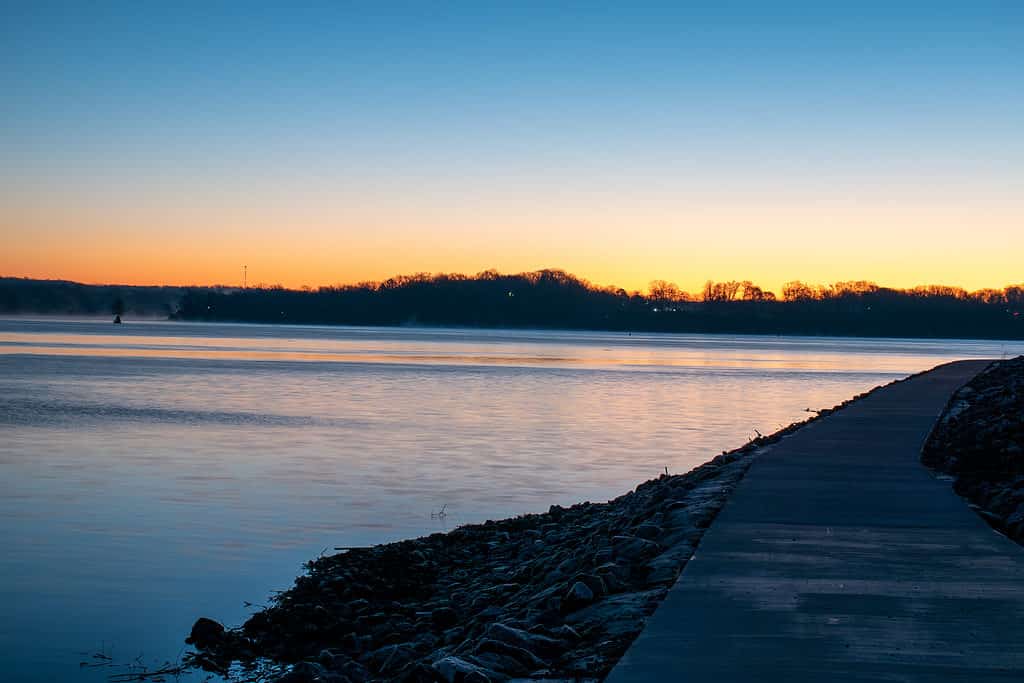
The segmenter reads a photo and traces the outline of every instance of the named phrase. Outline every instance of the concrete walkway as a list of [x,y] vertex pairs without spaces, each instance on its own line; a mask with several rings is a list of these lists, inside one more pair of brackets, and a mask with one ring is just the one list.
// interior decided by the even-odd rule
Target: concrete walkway
[[758,458],[706,535],[675,586],[607,680],[613,683],[640,681],[730,682],[735,681],[1024,681],[1024,549],[994,532],[951,491],[949,482],[934,479],[919,462],[920,447],[951,393],[985,367],[985,362],[957,362],[884,389],[788,437]]

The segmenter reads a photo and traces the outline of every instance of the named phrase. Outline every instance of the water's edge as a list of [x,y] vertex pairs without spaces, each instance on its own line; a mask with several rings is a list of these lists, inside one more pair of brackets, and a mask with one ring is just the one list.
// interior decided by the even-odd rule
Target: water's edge
[[314,558],[292,587],[241,626],[228,630],[210,618],[197,619],[188,640],[198,651],[187,664],[242,679],[256,671],[289,683],[318,680],[456,680],[466,676],[495,681],[509,678],[599,680],[611,670],[680,575],[703,535],[756,458],[783,438],[883,388],[925,373],[916,373],[868,391],[721,455],[685,474],[661,476],[638,485],[633,491],[604,504],[584,503],[530,515],[460,527],[450,532]]

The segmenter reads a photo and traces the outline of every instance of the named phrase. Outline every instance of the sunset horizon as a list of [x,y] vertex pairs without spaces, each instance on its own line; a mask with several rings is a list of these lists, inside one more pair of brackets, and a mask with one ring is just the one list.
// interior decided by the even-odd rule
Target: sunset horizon
[[33,0],[0,5],[0,540],[1,674],[12,683],[508,683],[655,683],[1024,681],[1024,13],[1024,0],[676,0],[672,2],[353,0],[255,1]]
[[1024,143],[1018,129],[1023,116],[1021,8],[1005,3],[907,3],[897,7],[829,7],[797,1],[770,6],[742,2],[732,8],[588,8],[585,4],[521,8],[323,7],[259,12],[226,6],[194,13],[166,8],[143,12],[118,3],[49,14],[43,5],[12,12],[0,54],[11,66],[0,78],[10,105],[0,140],[6,156],[0,189],[0,274],[93,282],[187,284],[236,282],[247,263],[251,281],[315,287],[417,272],[517,272],[553,267],[635,291],[660,278],[694,291],[709,279],[750,279],[775,292],[788,280],[819,282],[865,279],[900,288],[933,283],[976,289],[1021,281],[1018,253],[1024,253]]
[[386,276],[354,279],[336,279],[315,284],[304,282],[300,284],[263,280],[246,268],[240,270],[237,281],[213,281],[207,282],[185,281],[118,281],[88,280],[56,276],[46,277],[0,273],[0,279],[17,279],[72,283],[90,286],[117,287],[229,288],[283,288],[297,291],[341,287],[352,287],[367,284],[379,285],[385,281],[423,276],[430,277],[457,276],[471,278],[488,273],[495,273],[502,276],[514,276],[545,272],[561,272],[578,279],[597,289],[620,289],[632,294],[650,295],[652,286],[661,283],[677,286],[682,293],[694,299],[699,299],[702,290],[707,283],[748,282],[781,298],[785,285],[795,283],[816,287],[827,287],[852,283],[866,283],[885,289],[904,291],[926,288],[947,288],[970,293],[989,291],[1001,291],[1007,288],[1024,286],[1024,281],[997,283],[975,287],[966,287],[946,282],[920,282],[904,285],[896,285],[889,282],[857,277],[819,281],[797,278],[786,278],[775,287],[765,286],[763,282],[750,278],[708,278],[690,287],[683,286],[677,281],[659,277],[648,278],[643,286],[627,287],[615,282],[604,282],[564,268],[543,267],[518,270],[503,270],[496,268],[483,268],[472,271],[433,271],[419,270],[392,273]]

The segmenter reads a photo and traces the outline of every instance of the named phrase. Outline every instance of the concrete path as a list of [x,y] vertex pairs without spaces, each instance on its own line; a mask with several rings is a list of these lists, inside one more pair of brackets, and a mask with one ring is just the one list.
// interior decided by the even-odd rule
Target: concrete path
[[957,362],[884,389],[784,439],[756,461],[706,535],[675,586],[607,680],[613,683],[644,681],[730,682],[735,681],[1024,681],[1024,549],[993,531],[951,491],[949,482],[934,479],[919,462],[920,447],[951,393],[985,367],[985,362]]

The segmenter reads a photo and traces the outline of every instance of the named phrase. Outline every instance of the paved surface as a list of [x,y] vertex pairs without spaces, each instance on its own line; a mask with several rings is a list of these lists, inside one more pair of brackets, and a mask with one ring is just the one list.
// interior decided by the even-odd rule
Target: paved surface
[[951,490],[949,482],[934,479],[919,462],[920,447],[951,393],[985,367],[985,362],[957,362],[884,389],[783,440],[756,461],[707,533],[679,580],[607,680],[613,683],[640,681],[787,681],[1024,681],[1024,549],[988,528]]

